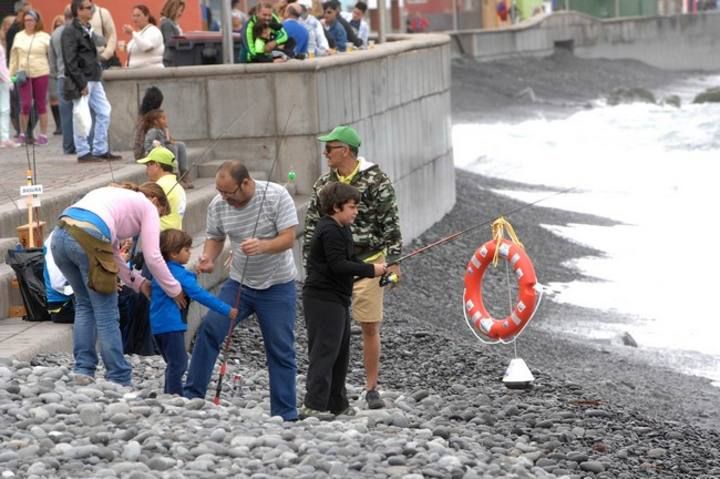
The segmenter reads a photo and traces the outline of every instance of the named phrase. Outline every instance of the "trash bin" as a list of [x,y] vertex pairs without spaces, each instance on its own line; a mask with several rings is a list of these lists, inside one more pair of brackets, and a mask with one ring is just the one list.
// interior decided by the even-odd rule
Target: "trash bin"
[[12,268],[16,275],[26,314],[23,319],[29,321],[45,321],[50,320],[48,309],[43,273],[44,265],[44,257],[42,248],[30,248],[32,249],[14,250],[8,250],[6,256],[6,263]]
[[[167,46],[170,50],[172,54],[172,66],[187,66],[198,65],[219,64],[223,64],[222,43],[222,32],[198,31],[196,32],[187,32],[182,35],[173,37],[169,41]],[[241,35],[238,33],[233,33],[233,57],[236,62],[240,55],[241,41]]]

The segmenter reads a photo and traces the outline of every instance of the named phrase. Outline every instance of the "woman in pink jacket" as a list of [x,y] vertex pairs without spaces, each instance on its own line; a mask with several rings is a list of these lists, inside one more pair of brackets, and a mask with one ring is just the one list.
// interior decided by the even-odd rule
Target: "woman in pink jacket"
[[75,322],[73,331],[74,377],[77,384],[93,383],[98,361],[96,341],[106,370],[106,379],[124,385],[132,385],[132,370],[124,356],[119,321],[117,290],[117,276],[128,286],[149,296],[150,283],[137,272],[130,271],[120,252],[120,244],[127,239],[134,239],[142,244],[146,265],[162,288],[182,308],[187,304],[181,288],[168,269],[159,250],[160,216],[170,209],[163,189],[154,183],[145,183],[137,187],[130,185],[123,187],[102,187],[90,192],[62,213],[52,239],[51,250],[56,263],[73,288],[76,298]]

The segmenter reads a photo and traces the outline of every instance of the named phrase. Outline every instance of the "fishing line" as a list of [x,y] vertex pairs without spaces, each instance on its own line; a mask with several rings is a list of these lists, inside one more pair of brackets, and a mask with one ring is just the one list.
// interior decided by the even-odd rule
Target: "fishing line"
[[[266,197],[267,191],[276,165],[279,159],[279,152],[282,141],[284,141],[290,119],[295,107],[294,103],[290,110],[280,137],[276,137],[276,143],[275,158],[271,166],[270,173],[264,189],[262,198],[259,207],[251,238],[255,237],[260,218]],[[215,405],[219,405],[223,382],[226,373],[230,346],[232,342],[232,334],[236,323],[236,319],[231,319],[229,325],[222,352],[223,356],[223,360],[220,367],[216,390],[213,402]],[[240,302],[243,289],[243,282],[250,258],[250,256],[246,254],[244,265],[241,273],[238,290],[234,304],[235,309],[239,309]]]
[[[417,249],[407,254],[393,260],[387,263],[388,266],[400,264],[401,262],[423,253],[430,249],[452,241],[469,232],[484,226],[490,225],[498,216],[494,216],[493,219],[482,222],[450,235]],[[539,199],[533,202],[524,204],[501,214],[499,216],[510,216],[514,214],[537,205],[554,197],[566,194],[578,188],[578,186],[575,186],[559,191]]]

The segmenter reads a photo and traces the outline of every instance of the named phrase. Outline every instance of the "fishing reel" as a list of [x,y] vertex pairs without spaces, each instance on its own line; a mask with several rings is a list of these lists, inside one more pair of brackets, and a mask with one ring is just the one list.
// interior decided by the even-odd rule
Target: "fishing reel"
[[399,283],[399,277],[396,273],[392,272],[391,272],[381,276],[379,282],[380,287],[384,287],[388,285],[395,285]]

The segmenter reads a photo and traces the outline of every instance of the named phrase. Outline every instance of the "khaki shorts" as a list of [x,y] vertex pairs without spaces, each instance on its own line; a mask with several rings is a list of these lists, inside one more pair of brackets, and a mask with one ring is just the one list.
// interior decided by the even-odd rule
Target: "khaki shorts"
[[[355,282],[353,287],[352,304],[352,316],[356,321],[366,323],[373,323],[382,321],[383,315],[383,306],[384,290],[379,284],[380,278],[364,278]],[[383,263],[385,260],[384,256],[380,256],[372,263]]]

